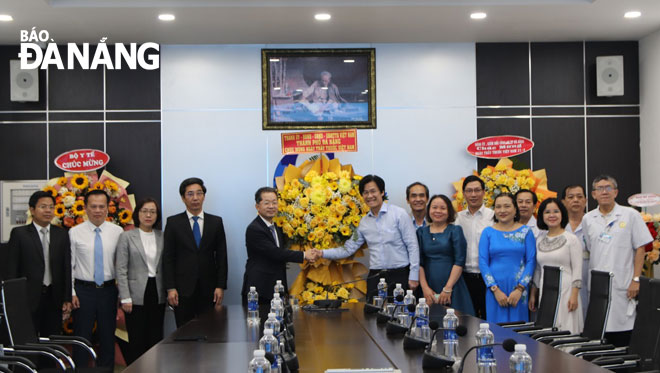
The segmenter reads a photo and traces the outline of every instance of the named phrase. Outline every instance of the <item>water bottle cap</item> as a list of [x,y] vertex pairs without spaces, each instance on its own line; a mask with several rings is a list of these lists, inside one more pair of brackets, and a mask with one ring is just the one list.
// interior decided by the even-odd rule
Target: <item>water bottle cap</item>
[[276,280],[276,285],[281,285],[282,284],[282,280]]
[[449,308],[446,310],[446,314],[451,315],[455,315],[455,310],[451,308]]
[[269,313],[268,314],[268,318],[275,318],[276,316],[276,314],[271,312]]
[[274,293],[273,295],[273,299],[280,299],[280,294],[278,293]]
[[407,290],[406,293],[408,295],[412,295],[413,291],[411,290]]
[[424,298],[419,298],[418,303],[421,304],[426,304],[426,299]]
[[526,345],[524,344],[516,344],[514,348],[516,352],[525,352],[526,350]]
[[396,283],[396,288],[401,288],[402,286],[402,284],[400,283]]
[[250,292],[252,292],[256,291],[256,287],[252,286],[250,286]]
[[266,351],[258,349],[260,350],[254,350],[253,355],[255,357],[265,357],[265,352]]
[[273,329],[269,328],[265,329],[264,330],[264,335],[273,335]]
[[380,282],[383,283],[387,282],[386,281],[386,279],[384,278],[380,278]]
[[480,329],[489,329],[489,324],[487,323],[480,323],[479,325]]

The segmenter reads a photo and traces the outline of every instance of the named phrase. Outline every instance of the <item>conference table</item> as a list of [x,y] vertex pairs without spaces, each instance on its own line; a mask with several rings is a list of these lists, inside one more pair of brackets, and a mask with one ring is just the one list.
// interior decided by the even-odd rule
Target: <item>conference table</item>
[[[364,303],[343,304],[344,311],[310,312],[300,309],[294,311],[295,345],[301,372],[323,372],[327,369],[395,368],[403,372],[422,372],[423,351],[407,351],[403,349],[403,337],[387,336],[385,325],[377,325],[375,315],[365,315],[363,311]],[[249,361],[258,345],[262,330],[258,327],[248,327],[246,320],[246,309],[240,305],[219,306],[197,319],[192,320],[165,338],[123,371],[128,373],[141,372],[245,372]],[[600,367],[522,335],[490,323],[496,343],[511,338],[527,345],[527,350],[533,360],[533,372],[609,372]],[[468,329],[467,335],[459,338],[459,352],[461,356],[475,343],[474,336],[482,319],[456,312],[459,317],[459,323]],[[497,372],[509,372],[508,362],[510,353],[496,346],[494,350],[497,361]],[[472,351],[465,361],[465,372],[476,372],[476,355]],[[441,321],[446,309],[439,305],[432,305],[430,319]],[[262,326],[267,311],[261,308]]]

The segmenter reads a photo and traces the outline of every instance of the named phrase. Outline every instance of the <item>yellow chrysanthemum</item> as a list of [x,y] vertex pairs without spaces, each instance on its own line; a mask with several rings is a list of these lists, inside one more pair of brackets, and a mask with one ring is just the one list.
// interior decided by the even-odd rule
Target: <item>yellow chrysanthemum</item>
[[305,181],[309,183],[311,182],[314,177],[318,176],[318,174],[316,171],[312,170],[311,170],[305,175],[304,180]]
[[339,192],[343,194],[349,192],[352,186],[352,185],[351,181],[345,178],[341,178],[340,180],[339,178],[338,184],[337,184]]
[[58,177],[57,184],[61,186],[66,186],[66,185],[68,181],[66,177],[60,177],[59,179]]
[[313,189],[310,195],[310,199],[314,204],[319,205],[323,205],[325,204],[327,200],[327,196],[325,192],[325,189],[320,188],[316,188],[314,189]]
[[299,202],[302,208],[307,208],[309,204],[309,198],[307,197],[303,197],[299,199]]
[[506,175],[509,177],[514,177],[516,175],[516,171],[512,169],[507,169],[506,171]]
[[75,175],[71,177],[71,184],[73,188],[77,189],[82,190],[88,187],[89,185],[89,180],[86,175],[82,174],[75,174]]
[[66,210],[65,206],[62,204],[58,204],[55,206],[54,215],[59,218],[61,218],[65,216]]
[[490,168],[486,167],[487,168],[482,169],[481,174],[482,176],[486,176],[492,174],[492,170]]
[[298,236],[305,237],[308,231],[307,232],[307,228],[305,225],[301,225],[303,226],[299,226],[296,230],[296,233]]
[[85,208],[84,201],[82,200],[77,200],[73,205],[71,209],[73,212],[75,216],[81,216],[85,214]]
[[51,186],[48,186],[43,188],[43,191],[48,192],[54,197],[57,197],[58,193],[56,189]]
[[295,208],[293,214],[296,218],[302,218],[304,215],[304,211],[301,209]]
[[345,225],[341,227],[339,231],[344,236],[350,236],[352,234],[351,229],[347,226]]
[[132,219],[132,212],[124,209],[125,210],[121,210],[118,216],[120,224],[128,224]]

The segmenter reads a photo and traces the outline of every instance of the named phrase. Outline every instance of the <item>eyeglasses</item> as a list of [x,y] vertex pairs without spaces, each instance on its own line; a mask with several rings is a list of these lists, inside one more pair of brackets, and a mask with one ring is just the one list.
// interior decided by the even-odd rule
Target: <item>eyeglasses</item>
[[190,192],[186,192],[185,195],[188,198],[192,198],[196,196],[199,197],[204,196],[205,193],[203,191],[199,191],[195,192],[191,191]]
[[607,186],[599,186],[594,189],[598,192],[611,192],[615,189],[613,186],[609,186],[609,185]]
[[41,205],[35,206],[38,208],[44,210],[52,210],[54,209],[54,205],[50,204],[51,205]]
[[157,215],[157,210],[149,209],[141,209],[139,210],[140,214],[147,215]]
[[266,206],[276,206],[278,205],[278,201],[277,200],[273,201],[269,201],[263,200],[260,203],[261,205]]
[[464,194],[477,194],[482,192],[484,190],[480,188],[475,188],[477,189],[466,189],[464,190]]

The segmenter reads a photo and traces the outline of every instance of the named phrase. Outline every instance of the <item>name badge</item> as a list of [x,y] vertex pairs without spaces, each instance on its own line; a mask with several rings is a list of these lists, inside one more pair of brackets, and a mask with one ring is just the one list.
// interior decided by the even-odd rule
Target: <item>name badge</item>
[[610,243],[612,239],[612,235],[609,234],[605,232],[604,232],[600,234],[599,239],[601,242],[606,243]]

